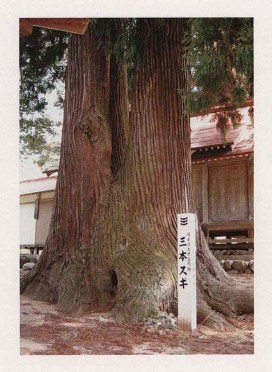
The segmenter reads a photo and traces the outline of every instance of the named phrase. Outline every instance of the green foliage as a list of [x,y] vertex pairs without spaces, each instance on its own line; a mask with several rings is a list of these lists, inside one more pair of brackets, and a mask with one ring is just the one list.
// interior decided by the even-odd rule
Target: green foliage
[[109,18],[107,19],[101,19],[93,20],[93,24],[95,24],[95,31],[99,39],[99,48],[108,54],[109,54],[118,61],[122,61],[126,64],[128,73],[128,85],[129,91],[132,91],[133,79],[136,67],[141,57],[141,53],[143,49],[143,39],[138,37],[136,25],[140,21],[135,18]]
[[[222,105],[230,105],[234,107],[238,107],[247,99],[253,96],[253,19],[245,18],[198,18],[188,20],[188,30],[186,36],[188,64],[191,73],[190,82],[190,92],[188,92],[187,107],[189,113],[201,111],[208,113],[211,106]],[[229,122],[226,118],[226,114],[221,113],[218,117],[217,125],[224,130],[228,128],[223,126]],[[233,125],[239,125],[240,117],[237,112],[231,111],[229,117]]]
[[[37,164],[41,167],[49,162],[54,161],[59,157],[60,145],[54,142],[54,137],[58,128],[61,123],[55,123],[44,115],[47,104],[46,95],[54,90],[64,79],[66,66],[65,55],[67,48],[68,34],[63,32],[38,28],[34,28],[32,35],[24,38],[20,38],[20,143],[20,154],[22,158],[26,158],[31,155],[35,156]],[[61,108],[63,104],[63,93],[60,86],[58,89],[58,100],[56,104]]]
[[[193,18],[186,21],[187,29],[185,39],[187,63],[190,74],[190,90],[186,96],[187,107],[188,113],[202,111],[208,113],[211,106],[222,105],[232,106],[232,110],[215,114],[213,117],[223,135],[231,125],[238,126],[241,118],[236,108],[248,98],[253,97],[253,18]],[[47,103],[45,95],[55,89],[59,82],[64,80],[66,63],[65,58],[68,38],[68,34],[58,31],[34,28],[32,35],[20,39],[20,60],[21,82],[20,88],[21,148],[25,155],[43,153],[52,151],[53,156],[58,153],[57,147],[49,145],[46,139],[47,133],[52,136],[51,121],[43,116],[38,117],[36,113],[44,114]],[[90,19],[90,25],[99,37],[99,48],[115,58],[126,62],[128,69],[129,90],[133,91],[133,79],[144,49],[145,39],[141,38],[138,32],[139,28],[146,28],[146,39],[149,34],[148,30],[149,24],[144,18],[112,18],[105,19]],[[164,25],[165,19],[153,19],[153,23],[157,33]],[[59,91],[57,105],[61,107],[63,103],[63,92]],[[45,155],[44,159],[51,157]]]
[[54,162],[59,159],[60,151],[60,143],[57,141],[55,141],[55,137],[59,128],[61,124],[60,122],[56,123],[46,117],[42,118],[38,117],[36,118],[28,119],[22,118],[20,122],[21,127],[20,130],[20,152],[21,158],[26,158],[31,155],[35,157],[35,162],[41,167],[50,162]]
[[20,115],[38,112],[43,112],[46,106],[46,102],[45,95],[53,90],[59,81],[63,81],[66,67],[65,57],[65,53],[67,46],[68,37],[67,33],[46,29],[34,28],[33,32],[30,36],[20,39]]
[[240,110],[234,109],[231,110],[228,110],[216,113],[215,112],[212,116],[211,121],[216,122],[216,125],[217,129],[221,132],[224,142],[226,137],[227,132],[231,127],[236,128],[240,125],[242,118],[242,116],[239,111]]

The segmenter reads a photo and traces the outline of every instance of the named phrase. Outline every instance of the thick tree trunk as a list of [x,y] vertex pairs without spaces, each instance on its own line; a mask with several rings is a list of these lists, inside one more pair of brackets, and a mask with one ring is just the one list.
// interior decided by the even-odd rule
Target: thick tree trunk
[[90,302],[90,276],[86,266],[90,252],[90,240],[100,209],[111,182],[111,136],[108,122],[109,108],[109,58],[105,54],[98,50],[98,40],[92,24],[84,36],[74,35],[70,37],[68,49],[68,60],[62,141],[61,150],[61,155],[54,210],[49,235],[39,263],[31,275],[24,279],[21,288],[25,289],[28,283],[27,292],[38,298],[45,300],[57,301],[61,310],[71,311]]
[[[141,62],[136,73],[129,128],[128,123],[128,111],[126,73],[120,61],[113,60],[110,69],[107,58],[99,54],[94,32],[82,37],[75,36],[71,37],[61,162],[54,216],[45,250],[37,267],[21,286],[39,298],[58,301],[61,310],[70,311],[93,301],[111,304],[114,296],[114,311],[128,319],[139,319],[162,310],[174,311],[177,295],[177,274],[176,223],[177,213],[195,211],[192,197],[190,135],[189,119],[185,112],[183,96],[187,88],[187,69],[183,48],[184,23],[182,19],[168,19],[161,22],[154,19],[140,19],[138,23],[138,40],[143,40]],[[253,290],[227,275],[210,252],[200,229],[198,229],[197,246],[198,321],[210,325],[228,325],[219,313],[227,316],[236,313],[253,311]],[[106,119],[110,111],[110,120]],[[111,136],[113,141],[111,154]]]
[[[156,20],[139,20],[139,38],[145,40],[144,51],[137,75],[132,106],[128,148],[125,163],[114,186],[109,206],[96,230],[95,238],[92,242],[93,249],[92,266],[96,294],[97,298],[104,298],[104,293],[118,282],[114,309],[116,314],[121,314],[127,318],[139,319],[162,310],[174,310],[177,296],[176,289],[177,278],[176,259],[176,223],[177,213],[195,211],[192,198],[190,135],[189,119],[185,112],[183,99],[187,80],[186,62],[183,58],[183,20],[167,20],[162,24],[158,24]],[[198,271],[198,321],[214,326],[220,321],[221,326],[228,325],[216,312],[226,315],[253,311],[253,294],[251,286],[246,287],[226,274],[210,252],[202,233],[199,228],[198,239],[197,267]]]

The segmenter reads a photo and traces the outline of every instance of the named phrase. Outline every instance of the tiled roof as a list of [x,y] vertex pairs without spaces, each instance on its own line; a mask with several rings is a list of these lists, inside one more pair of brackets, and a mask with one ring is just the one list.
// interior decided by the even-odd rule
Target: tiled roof
[[55,190],[57,178],[57,176],[53,176],[51,177],[46,177],[29,180],[27,180],[20,182],[20,195],[23,195],[35,193]]
[[228,144],[232,146],[231,154],[235,154],[249,152],[253,152],[253,132],[254,130],[248,114],[248,107],[239,110],[242,115],[242,119],[241,124],[237,129],[230,128],[226,134],[225,141],[223,139],[221,134],[216,127],[216,123],[211,121],[213,115],[207,115],[200,117],[195,117],[191,118],[191,146],[192,150],[202,149],[209,148],[217,146],[222,146]]

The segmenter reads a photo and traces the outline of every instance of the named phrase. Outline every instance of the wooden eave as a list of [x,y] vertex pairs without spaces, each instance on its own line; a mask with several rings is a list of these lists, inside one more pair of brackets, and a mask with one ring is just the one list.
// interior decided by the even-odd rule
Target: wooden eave
[[237,128],[229,128],[223,138],[222,134],[218,131],[215,121],[212,118],[211,114],[203,116],[200,118],[191,118],[191,149],[195,155],[193,157],[193,161],[199,161],[203,153],[203,159],[204,161],[210,157],[224,157],[233,156],[237,157],[241,154],[244,156],[254,151],[254,144],[253,135],[254,129],[247,108],[248,106],[239,110],[242,115],[241,125]]
[[192,164],[209,163],[219,162],[223,161],[236,160],[250,158],[251,155],[252,157],[253,151],[244,151],[236,152],[230,151],[226,153],[221,155],[206,157],[201,157],[194,159],[192,159]]
[[209,150],[220,149],[228,148],[234,144],[234,142],[233,141],[229,141],[227,142],[223,142],[217,144],[215,143],[210,144],[212,145],[207,145],[200,147],[195,147],[191,146],[191,150],[194,152],[204,152]]
[[84,34],[87,28],[89,22],[89,18],[20,18],[19,23],[20,36],[23,37],[30,35],[32,33],[33,27],[39,27],[51,29],[73,33],[80,34]]

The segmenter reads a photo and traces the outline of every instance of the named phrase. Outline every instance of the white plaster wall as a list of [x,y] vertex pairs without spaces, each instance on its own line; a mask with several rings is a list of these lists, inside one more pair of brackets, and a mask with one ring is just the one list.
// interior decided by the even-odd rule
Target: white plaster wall
[[36,221],[34,218],[34,213],[35,203],[30,203],[28,204],[21,204],[20,207],[20,244],[34,244],[35,242],[35,233]]

